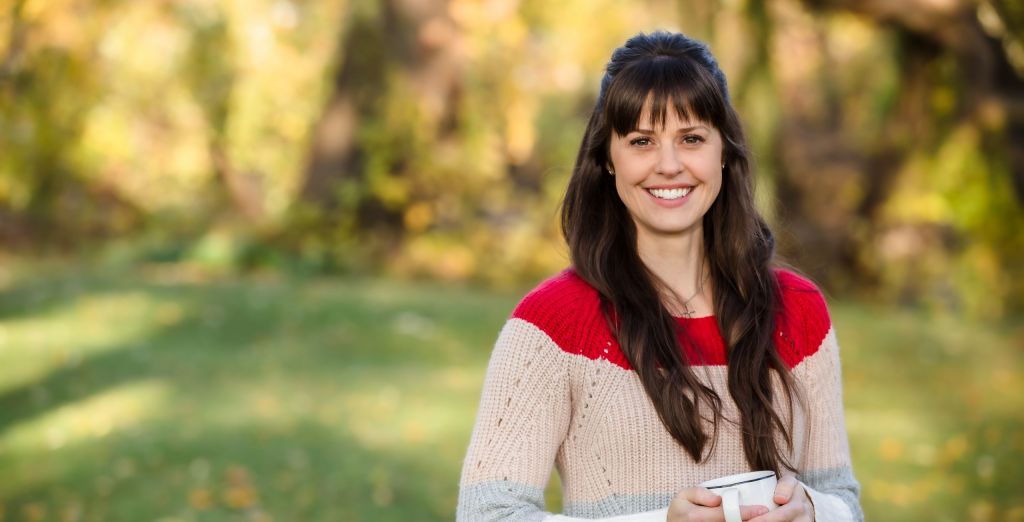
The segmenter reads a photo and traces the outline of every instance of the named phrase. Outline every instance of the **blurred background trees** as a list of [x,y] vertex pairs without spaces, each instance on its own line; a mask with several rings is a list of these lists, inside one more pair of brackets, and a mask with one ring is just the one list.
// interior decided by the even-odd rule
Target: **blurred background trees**
[[[778,233],[781,254],[824,286],[842,347],[847,430],[869,520],[1024,521],[1024,323],[1024,3],[1007,0],[565,0],[5,0],[0,2],[0,519],[29,521],[372,520],[452,520],[460,471],[491,343],[522,291],[567,264],[557,224],[558,207],[607,58],[633,33],[676,28],[710,43],[726,74],[756,155],[759,203]],[[559,509],[557,479],[548,490],[551,510]]]
[[290,0],[119,2],[108,0],[13,0],[0,16],[0,240],[8,254],[100,253],[143,261],[183,261],[226,270],[285,268],[319,271],[368,271],[505,284],[535,280],[566,265],[557,225],[557,206],[609,52],[635,32],[674,27],[709,42],[724,67],[757,154],[762,208],[776,224],[783,254],[830,289],[984,315],[1003,315],[1024,307],[1024,6],[1007,0],[893,1],[798,0],[757,1],[540,2],[529,0],[365,0],[313,2]]

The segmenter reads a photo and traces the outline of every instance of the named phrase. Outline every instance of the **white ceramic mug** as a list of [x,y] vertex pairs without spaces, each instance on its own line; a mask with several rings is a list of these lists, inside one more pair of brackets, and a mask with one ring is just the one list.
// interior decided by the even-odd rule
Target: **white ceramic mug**
[[775,473],[771,471],[757,471],[723,477],[701,483],[700,487],[705,488],[722,497],[722,505],[725,515],[726,522],[741,522],[740,505],[760,505],[765,506],[772,510],[778,507],[773,501],[777,480]]

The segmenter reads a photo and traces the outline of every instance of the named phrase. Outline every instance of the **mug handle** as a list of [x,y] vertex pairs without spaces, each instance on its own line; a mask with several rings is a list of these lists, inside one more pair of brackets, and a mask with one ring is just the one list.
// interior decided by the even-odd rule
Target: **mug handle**
[[734,488],[728,488],[721,491],[722,505],[726,522],[742,522],[739,505],[739,490]]

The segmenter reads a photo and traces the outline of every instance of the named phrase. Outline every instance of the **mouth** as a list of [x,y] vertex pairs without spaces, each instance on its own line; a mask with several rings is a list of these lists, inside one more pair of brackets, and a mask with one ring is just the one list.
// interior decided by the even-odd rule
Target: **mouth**
[[694,186],[687,186],[689,187],[667,188],[649,188],[645,190],[656,198],[664,200],[673,200],[680,199],[688,195],[693,190]]

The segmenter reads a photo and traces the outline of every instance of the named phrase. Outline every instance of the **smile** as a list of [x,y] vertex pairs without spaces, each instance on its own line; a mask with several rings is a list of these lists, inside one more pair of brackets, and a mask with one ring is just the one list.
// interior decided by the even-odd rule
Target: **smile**
[[672,200],[679,199],[686,196],[692,191],[694,187],[690,187],[666,189],[646,189],[650,194],[659,199],[668,200]]

